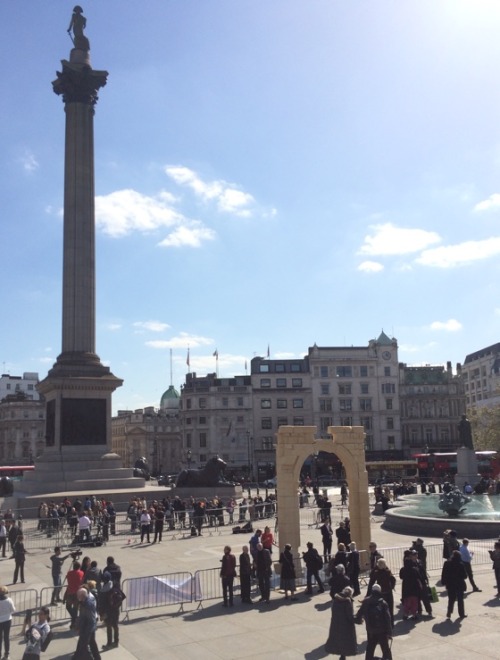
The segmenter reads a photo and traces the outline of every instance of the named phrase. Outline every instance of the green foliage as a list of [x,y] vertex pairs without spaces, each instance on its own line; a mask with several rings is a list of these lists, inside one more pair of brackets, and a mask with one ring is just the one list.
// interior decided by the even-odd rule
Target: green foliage
[[468,413],[468,417],[471,423],[475,450],[493,450],[500,451],[500,405],[496,405],[491,407],[485,406],[471,409]]

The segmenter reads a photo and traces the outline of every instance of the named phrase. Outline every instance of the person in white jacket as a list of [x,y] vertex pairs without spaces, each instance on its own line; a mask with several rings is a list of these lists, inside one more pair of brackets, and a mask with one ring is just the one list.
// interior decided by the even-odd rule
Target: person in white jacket
[[[7,659],[8,660],[10,651],[10,631],[12,620],[12,615],[16,610],[13,601],[8,595],[8,588],[5,586],[0,586],[0,655],[3,660]],[[2,655],[2,646],[4,646],[5,651],[4,655]]]

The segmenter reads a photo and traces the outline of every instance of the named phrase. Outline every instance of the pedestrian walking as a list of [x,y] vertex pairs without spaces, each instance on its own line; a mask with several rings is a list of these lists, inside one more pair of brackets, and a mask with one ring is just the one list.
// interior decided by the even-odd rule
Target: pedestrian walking
[[38,614],[38,620],[34,624],[33,623],[25,633],[27,642],[22,660],[40,660],[40,655],[42,651],[42,647],[46,648],[47,641],[50,637],[51,632],[49,624],[50,620],[50,611],[48,607],[41,607]]
[[368,585],[367,596],[371,595],[373,586],[377,583],[381,588],[381,597],[385,600],[388,605],[391,619],[391,625],[394,626],[394,603],[393,590],[395,589],[396,579],[388,567],[385,558],[378,558],[376,568],[371,571]]
[[466,618],[464,607],[464,595],[466,588],[466,579],[467,575],[461,557],[460,550],[454,550],[448,560],[447,559],[443,566],[441,581],[448,591],[448,596],[447,619],[451,618],[456,600],[460,619]]
[[107,642],[101,649],[105,651],[119,646],[119,619],[120,609],[125,596],[120,587],[114,586],[111,574],[107,571],[103,572],[103,585],[99,593],[97,606],[99,614],[106,627]]
[[3,519],[0,519],[0,550],[2,554],[2,557],[5,558],[6,557],[7,535],[7,529],[5,523]]
[[15,562],[15,567],[13,579],[13,584],[17,584],[18,577],[20,577],[20,582],[25,583],[24,567],[26,555],[26,550],[24,544],[24,538],[23,534],[19,534],[17,537],[13,547],[14,558]]
[[332,602],[330,627],[327,641],[325,645],[325,649],[328,654],[339,654],[340,660],[344,660],[348,656],[355,656],[357,653],[357,642],[353,606],[353,589],[350,587],[345,587],[341,593],[336,593]]
[[319,575],[319,571],[323,566],[323,561],[317,550],[314,546],[312,542],[307,542],[307,551],[302,554],[306,567],[306,594],[312,594],[312,579],[314,576],[318,589],[318,593],[323,593],[325,590],[321,579]]
[[496,584],[495,587],[497,591],[497,597],[500,597],[500,541],[496,541],[494,545],[494,549],[489,551],[490,557],[493,563],[493,568],[495,575]]
[[[16,610],[16,609],[12,600],[9,596],[9,592],[7,586],[0,586],[0,655],[3,660],[8,660],[10,651],[10,632],[12,621],[12,615]],[[2,656],[2,645],[5,650],[5,654]]]
[[364,599],[362,604],[355,617],[355,623],[361,623],[364,619],[367,633],[367,644],[365,654],[365,660],[374,660],[374,652],[377,645],[380,645],[383,656],[383,660],[392,660],[392,655],[390,644],[392,637],[392,628],[389,610],[387,603],[381,596],[381,587],[377,584],[373,584],[370,596]]
[[77,593],[77,597],[79,605],[78,627],[79,635],[75,654],[72,656],[73,660],[87,660],[91,658],[94,660],[101,660],[101,656],[96,642],[95,635],[97,627],[97,607],[96,598],[84,587],[80,587]]
[[140,543],[143,543],[145,536],[147,539],[147,543],[150,543],[150,535],[151,517],[147,509],[144,509],[141,514],[140,519],[140,524],[141,532]]
[[461,545],[459,549],[463,564],[468,578],[470,582],[474,592],[481,592],[482,590],[478,588],[474,580],[472,568],[471,564],[473,555],[474,553],[469,550],[469,540],[466,538],[464,538]]

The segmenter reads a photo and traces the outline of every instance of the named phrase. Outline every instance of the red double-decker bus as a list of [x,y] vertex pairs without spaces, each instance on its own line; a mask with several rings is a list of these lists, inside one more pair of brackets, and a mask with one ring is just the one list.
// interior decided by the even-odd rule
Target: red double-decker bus
[[[457,473],[457,456],[456,452],[450,453],[444,453],[437,452],[433,453],[426,453],[416,454],[413,456],[417,462],[419,478],[440,478]],[[478,462],[478,468],[479,474],[486,477],[495,478],[500,472],[500,462],[495,451],[475,451]]]

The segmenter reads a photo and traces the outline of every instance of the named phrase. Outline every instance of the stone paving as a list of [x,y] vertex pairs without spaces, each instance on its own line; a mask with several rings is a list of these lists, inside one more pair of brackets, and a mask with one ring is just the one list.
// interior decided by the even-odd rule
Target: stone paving
[[[271,604],[242,605],[236,597],[234,608],[222,608],[220,600],[205,600],[199,609],[197,603],[185,605],[182,612],[178,606],[173,606],[134,611],[122,619],[119,648],[102,653],[105,660],[124,659],[174,658],[211,660],[220,659],[305,658],[310,660],[327,657],[324,648],[330,620],[330,599],[327,592],[308,597],[301,590],[298,602],[285,601],[281,593],[276,591],[271,594]],[[445,592],[439,587],[440,601],[434,605],[434,619],[424,618],[418,622],[403,621],[397,613],[392,650],[394,659],[421,659],[426,653],[441,660],[500,658],[499,630],[500,616],[500,599],[495,599],[494,575],[490,565],[475,566],[475,579],[483,593],[469,593],[465,605],[468,617],[461,622],[456,615],[447,621]],[[108,555],[113,555],[122,568],[124,578],[218,567],[224,544],[230,544],[237,555],[250,535],[232,535],[230,527],[223,527],[217,532],[199,537],[178,537],[173,541],[169,533],[161,544],[139,544],[133,535],[114,537],[105,547],[93,548],[87,553],[103,567]],[[40,590],[50,585],[50,551],[35,550],[26,557],[26,584],[11,585],[14,561],[7,559],[0,560],[0,582],[9,585],[11,592],[24,587]],[[60,660],[71,658],[76,646],[76,637],[65,621],[53,623],[54,639],[42,658]],[[372,536],[380,547],[408,546],[413,539],[385,531],[375,519],[372,525]],[[23,646],[19,625],[14,625],[11,637],[11,660],[22,658]],[[320,531],[302,524],[301,535],[302,547],[309,539],[321,548]],[[358,642],[358,657],[364,657],[366,638],[364,625],[357,626]],[[106,642],[105,631],[100,627],[96,635],[99,646]],[[434,585],[439,579],[439,571],[431,573],[431,581]],[[440,540],[423,537],[426,543],[434,543]],[[399,602],[399,579],[394,601]],[[400,566],[391,566],[393,572],[398,573]]]

